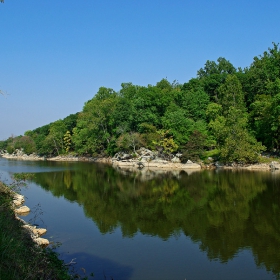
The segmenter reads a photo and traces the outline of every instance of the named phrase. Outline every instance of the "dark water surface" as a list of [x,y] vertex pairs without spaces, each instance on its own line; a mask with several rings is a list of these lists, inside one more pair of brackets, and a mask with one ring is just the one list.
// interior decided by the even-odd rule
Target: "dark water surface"
[[0,158],[1,181],[15,172],[28,172],[35,173],[35,177],[28,188],[22,188],[21,192],[26,196],[26,205],[32,208],[32,213],[23,219],[49,229],[45,237],[51,241],[63,243],[58,250],[64,260],[69,263],[74,257],[80,271],[94,272],[94,279],[179,279],[278,279],[280,270],[280,173],[260,172],[204,171],[190,173],[184,172],[168,172],[164,173],[148,172],[119,172],[109,166],[90,163],[68,163],[16,161]]

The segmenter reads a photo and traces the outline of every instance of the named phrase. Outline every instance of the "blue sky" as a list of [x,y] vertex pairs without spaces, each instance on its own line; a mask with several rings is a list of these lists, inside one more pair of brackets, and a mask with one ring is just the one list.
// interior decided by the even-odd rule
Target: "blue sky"
[[167,78],[171,83],[174,79],[183,84],[196,75],[197,71],[209,60],[215,60],[219,57],[225,57],[236,67],[245,67],[251,64],[254,56],[260,55],[271,46],[273,42],[280,43],[280,0],[252,1],[198,0],[194,1],[182,0],[143,0],[139,1],[129,0],[83,0],[77,1],[47,0],[5,0],[5,4],[0,4],[0,36],[1,40],[0,57],[1,72],[0,79],[0,88],[6,95],[0,97],[0,141],[12,135],[23,135],[26,130],[34,129],[82,110],[84,103],[93,97],[101,85],[118,91],[122,82],[130,82],[139,85],[155,84],[163,78]]

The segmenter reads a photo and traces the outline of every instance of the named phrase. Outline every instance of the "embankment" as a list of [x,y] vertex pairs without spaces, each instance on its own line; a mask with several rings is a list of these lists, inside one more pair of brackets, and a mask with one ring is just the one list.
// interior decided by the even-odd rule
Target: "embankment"
[[267,171],[280,170],[280,161],[272,161],[267,163],[245,164],[238,164],[234,163],[230,164],[224,164],[212,161],[209,165],[202,162],[196,163],[189,160],[185,163],[181,163],[179,153],[173,156],[171,159],[167,160],[159,156],[159,154],[144,148],[140,148],[135,155],[124,153],[118,153],[113,157],[83,157],[72,155],[63,155],[52,157],[39,156],[35,154],[27,155],[21,150],[17,150],[12,154],[5,152],[0,152],[0,156],[9,159],[24,160],[37,161],[35,160],[54,161],[82,161],[102,163],[110,164],[114,167],[122,169],[141,169],[143,168],[152,170],[156,170],[160,169],[165,170],[190,170],[213,169],[219,168],[220,169],[227,169],[261,171]]

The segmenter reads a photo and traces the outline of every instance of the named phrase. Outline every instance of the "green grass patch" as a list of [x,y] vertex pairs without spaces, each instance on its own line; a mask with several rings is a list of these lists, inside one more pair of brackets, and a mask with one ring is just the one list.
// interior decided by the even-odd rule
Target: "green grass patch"
[[0,279],[10,280],[25,279],[74,279],[75,277],[69,274],[68,268],[53,250],[48,248],[44,249],[39,247],[33,242],[31,238],[22,227],[22,222],[15,218],[14,212],[11,208],[12,195],[10,190],[2,183],[0,181]]

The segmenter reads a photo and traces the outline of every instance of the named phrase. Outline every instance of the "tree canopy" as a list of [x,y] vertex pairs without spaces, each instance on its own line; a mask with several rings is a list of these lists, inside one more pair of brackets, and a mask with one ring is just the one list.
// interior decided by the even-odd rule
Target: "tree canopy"
[[[278,44],[273,43],[273,47],[258,57],[254,57],[251,65],[244,69],[234,67],[231,62],[221,57],[214,61],[206,61],[204,67],[197,71],[197,78],[192,78],[187,83],[180,84],[176,81],[170,83],[167,79],[163,79],[154,85],[142,86],[126,83],[121,83],[121,90],[117,92],[110,88],[101,87],[91,100],[86,102],[81,112],[71,115],[66,118],[26,132],[25,136],[30,138],[34,143],[32,150],[42,155],[55,155],[67,153],[73,153],[83,155],[112,155],[118,151],[134,152],[138,147],[143,146],[152,149],[164,150],[159,143],[173,143],[170,152],[184,152],[185,156],[195,157],[199,160],[207,157],[211,150],[215,150],[218,159],[227,162],[258,162],[260,153],[265,150],[276,152],[280,151],[280,53]],[[11,150],[18,146],[13,138],[0,145]],[[195,143],[196,136],[199,141]],[[191,152],[186,151],[191,148]]]

